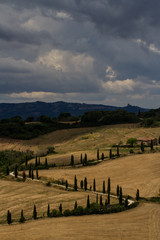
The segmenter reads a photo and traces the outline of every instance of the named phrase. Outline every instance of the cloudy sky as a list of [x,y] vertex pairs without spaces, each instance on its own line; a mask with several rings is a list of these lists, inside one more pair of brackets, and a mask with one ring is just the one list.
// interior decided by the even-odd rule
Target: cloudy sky
[[124,106],[129,104],[152,108],[160,107],[160,13],[159,15],[160,4],[160,0],[65,0],[0,0],[0,102],[20,102],[41,101],[52,102],[60,100],[70,102],[100,103],[109,105]]

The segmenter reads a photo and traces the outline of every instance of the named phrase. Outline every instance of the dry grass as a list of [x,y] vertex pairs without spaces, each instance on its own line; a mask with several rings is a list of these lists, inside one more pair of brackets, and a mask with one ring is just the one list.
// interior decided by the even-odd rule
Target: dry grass
[[19,225],[4,226],[0,226],[0,232],[1,240],[22,240],[20,239],[29,240],[27,239],[34,240],[52,240],[50,239],[59,240],[89,240],[93,239],[104,240],[130,240],[156,240],[160,239],[160,209],[159,205],[153,204],[143,204],[136,208],[131,210],[115,214],[107,215],[97,215],[77,217],[70,217],[56,218],[34,221]]
[[28,149],[33,150],[36,154],[36,152],[45,150],[49,146],[55,146],[57,152],[62,154],[76,152],[85,152],[89,150],[94,151],[99,147],[102,151],[106,150],[106,147],[112,146],[114,144],[119,143],[119,141],[126,142],[128,138],[133,137],[158,137],[160,132],[160,127],[154,128],[141,128],[137,126],[139,125],[133,124],[123,124],[125,125],[105,126],[101,127],[85,128],[74,129],[58,130],[54,132],[47,134],[31,140],[22,140],[4,139],[0,138],[0,150],[9,149],[19,150],[24,151]]
[[[82,206],[86,206],[87,199],[88,193],[84,192],[77,192],[61,190],[53,187],[48,187],[44,185],[38,183],[28,182],[22,182],[10,181],[0,180],[0,201],[1,205],[0,212],[0,222],[6,221],[6,215],[8,210],[10,210],[14,219],[19,220],[21,208],[24,210],[24,214],[27,218],[31,218],[33,210],[33,205],[36,204],[37,208],[38,216],[43,216],[44,213],[46,217],[47,206],[49,202],[51,209],[55,208],[58,210],[59,205],[61,202],[63,206],[63,210],[68,209],[73,209],[75,201],[77,200],[78,204]],[[89,194],[91,202],[96,201],[96,194]],[[118,201],[115,199],[111,199],[112,203],[116,203]]]
[[123,189],[123,193],[131,195],[135,197],[137,187],[140,191],[140,196],[147,197],[156,196],[159,194],[160,184],[160,153],[155,153],[153,154],[145,154],[133,155],[128,157],[118,158],[120,159],[106,161],[98,165],[93,166],[89,167],[77,168],[71,168],[43,170],[39,171],[39,175],[51,178],[58,179],[63,179],[61,178],[68,179],[69,183],[73,184],[75,174],[77,176],[78,182],[86,177],[87,177],[89,185],[93,185],[93,178],[97,179],[96,180],[97,188],[102,191],[102,184],[103,180],[107,180],[108,176],[111,178],[112,188],[112,192],[116,192],[116,187],[118,183]]

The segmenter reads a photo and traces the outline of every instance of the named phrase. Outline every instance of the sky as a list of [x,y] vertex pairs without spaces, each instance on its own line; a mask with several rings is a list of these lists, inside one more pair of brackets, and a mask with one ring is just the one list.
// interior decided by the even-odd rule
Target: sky
[[66,0],[0,0],[0,102],[22,102],[43,101],[47,102],[64,101],[70,102],[93,103],[118,106],[124,106],[128,104],[149,108],[156,108],[160,107],[160,13],[159,15],[160,4],[160,0]]

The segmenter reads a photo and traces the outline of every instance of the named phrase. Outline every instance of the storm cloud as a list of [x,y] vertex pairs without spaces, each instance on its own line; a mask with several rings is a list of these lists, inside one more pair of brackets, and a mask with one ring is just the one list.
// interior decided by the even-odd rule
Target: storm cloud
[[151,1],[147,0],[136,1],[120,0],[65,0],[61,1],[55,0],[4,0],[0,0],[0,102],[11,102],[34,101],[38,100],[47,101],[55,101],[59,100],[79,102],[98,103],[117,105],[122,106],[128,103],[145,107],[159,107],[160,91],[160,73],[159,69],[160,59],[160,18],[159,14],[160,2],[156,0]]

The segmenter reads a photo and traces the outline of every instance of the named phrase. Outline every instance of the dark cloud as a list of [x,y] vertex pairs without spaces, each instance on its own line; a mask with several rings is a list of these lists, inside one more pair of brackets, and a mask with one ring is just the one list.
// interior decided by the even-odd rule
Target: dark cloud
[[[0,49],[1,53],[0,60],[0,94],[7,94],[29,92],[52,92],[56,94],[63,93],[66,98],[75,100],[80,101],[84,96],[85,101],[92,102],[99,102],[111,104],[111,99],[116,104],[118,103],[123,104],[130,99],[132,103],[147,103],[144,99],[151,95],[150,101],[156,102],[158,93],[160,75],[159,71],[160,57],[160,19],[159,12],[160,2],[156,0],[151,1],[147,0],[136,1],[120,0],[65,0],[61,1],[57,0],[0,0]],[[68,93],[72,95],[67,96]]]

